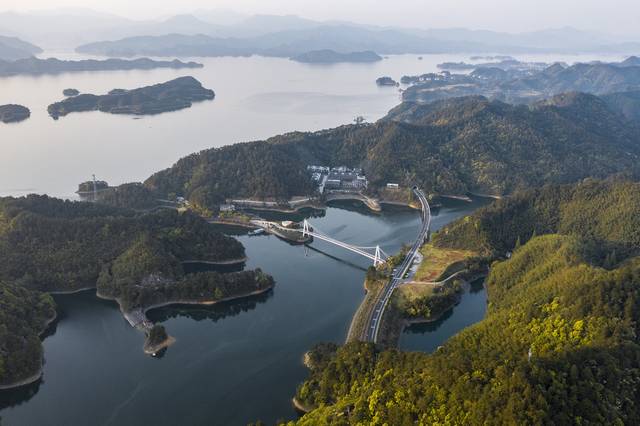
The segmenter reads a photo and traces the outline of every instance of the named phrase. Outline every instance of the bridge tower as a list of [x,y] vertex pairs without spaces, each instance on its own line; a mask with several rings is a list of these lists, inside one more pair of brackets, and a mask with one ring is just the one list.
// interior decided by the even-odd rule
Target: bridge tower
[[309,235],[309,224],[307,220],[305,219],[304,218],[303,225],[303,237],[305,237]]
[[380,247],[378,244],[376,247],[374,258],[374,265],[376,268],[379,264],[383,263],[382,260],[381,252]]

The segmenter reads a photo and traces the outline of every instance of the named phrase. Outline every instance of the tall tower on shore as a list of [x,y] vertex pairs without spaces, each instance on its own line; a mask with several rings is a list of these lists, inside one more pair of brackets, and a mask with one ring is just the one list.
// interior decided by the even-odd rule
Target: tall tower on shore
[[92,175],[93,181],[93,202],[97,202],[97,183],[95,174]]

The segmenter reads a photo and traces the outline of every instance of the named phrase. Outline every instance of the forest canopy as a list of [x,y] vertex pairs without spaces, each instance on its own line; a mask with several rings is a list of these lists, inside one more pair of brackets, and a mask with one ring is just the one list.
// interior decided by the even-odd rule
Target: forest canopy
[[406,186],[418,185],[427,192],[443,194],[465,194],[469,192],[497,195],[509,194],[518,190],[549,184],[573,183],[587,177],[603,178],[619,173],[640,176],[640,128],[637,122],[620,113],[623,109],[630,118],[638,103],[617,101],[579,93],[569,93],[530,106],[511,105],[477,96],[453,99],[427,104],[402,103],[377,123],[351,125],[310,133],[296,132],[274,137],[265,141],[244,143],[202,151],[179,160],[172,168],[153,174],[144,185],[164,199],[170,194],[182,195],[195,204],[213,210],[228,198],[246,198],[286,200],[296,195],[309,195],[315,191],[305,167],[310,164],[363,167],[373,191],[391,181]]
[[431,354],[402,352],[397,350],[380,350],[368,343],[351,343],[339,348],[323,345],[313,351],[310,377],[298,388],[296,398],[301,405],[313,409],[296,423],[303,425],[328,424],[384,424],[403,425],[424,424],[637,424],[640,420],[640,333],[640,259],[637,221],[640,216],[640,186],[626,181],[588,182],[569,186],[555,186],[526,192],[498,202],[454,223],[433,237],[437,243],[484,249],[488,256],[496,251],[511,250],[511,258],[493,263],[486,284],[490,304],[485,319],[448,340],[443,347]]

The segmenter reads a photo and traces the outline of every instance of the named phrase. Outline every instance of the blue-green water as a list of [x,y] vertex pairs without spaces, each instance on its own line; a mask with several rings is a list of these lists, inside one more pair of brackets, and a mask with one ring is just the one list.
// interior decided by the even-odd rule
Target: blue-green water
[[[152,358],[142,353],[143,336],[127,324],[114,303],[98,300],[91,292],[56,297],[61,318],[44,342],[46,363],[42,382],[19,390],[0,393],[0,416],[4,425],[64,426],[87,425],[241,425],[260,419],[268,423],[297,417],[290,402],[298,384],[305,379],[307,372],[301,361],[304,352],[316,343],[324,341],[343,342],[352,316],[364,296],[363,281],[369,260],[322,242],[313,242],[311,249],[286,243],[273,236],[250,237],[245,234],[239,236],[248,253],[247,268],[259,267],[276,277],[276,289],[266,295],[207,308],[181,307],[160,309],[150,312],[151,319],[162,323],[177,340],[162,357]],[[342,208],[330,207],[323,216],[310,218],[312,224],[331,236],[361,246],[381,245],[388,254],[398,250],[402,243],[411,241],[419,226],[419,213],[395,207],[375,216],[349,204],[340,204]],[[466,324],[459,318],[472,310],[479,320],[485,304],[482,291],[466,297],[439,329],[449,327],[454,332]],[[436,228],[475,208],[477,204],[454,203],[433,213]],[[416,342],[422,342],[425,349],[441,344],[447,336],[436,331],[417,335],[412,328],[402,339],[416,349]]]

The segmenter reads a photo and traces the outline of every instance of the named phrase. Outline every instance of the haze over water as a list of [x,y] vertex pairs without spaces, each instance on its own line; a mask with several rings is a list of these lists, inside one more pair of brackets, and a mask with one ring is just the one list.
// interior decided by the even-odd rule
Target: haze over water
[[[468,55],[423,55],[423,61],[412,55],[400,55],[372,64],[309,65],[279,58],[254,57],[244,58],[192,58],[206,67],[199,69],[91,72],[0,78],[0,104],[19,103],[31,109],[32,117],[21,123],[0,126],[0,195],[22,195],[33,192],[71,198],[79,183],[95,175],[113,185],[145,179],[156,171],[169,167],[180,158],[200,150],[240,142],[266,138],[291,131],[312,131],[350,123],[357,116],[362,115],[369,121],[376,121],[401,101],[397,88],[376,86],[376,78],[387,75],[399,80],[402,75],[412,75],[438,71],[436,65],[442,62],[469,61]],[[167,81],[185,75],[191,75],[216,92],[216,100],[196,104],[185,110],[138,118],[94,112],[73,113],[54,122],[45,110],[49,104],[63,99],[62,89],[75,88],[84,93],[104,94],[115,88],[131,89]],[[587,56],[541,56],[519,55],[518,59],[542,61],[589,61],[599,58]],[[56,56],[65,59],[65,55],[56,52],[39,55],[45,57]],[[80,59],[79,55],[66,55],[68,59]],[[622,57],[610,57],[606,60],[620,60]]]

